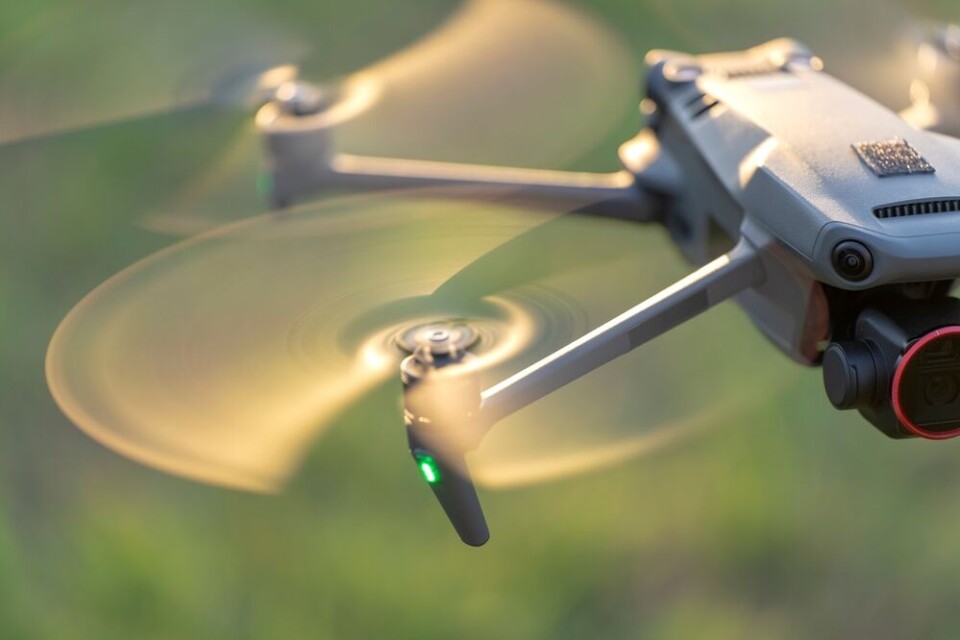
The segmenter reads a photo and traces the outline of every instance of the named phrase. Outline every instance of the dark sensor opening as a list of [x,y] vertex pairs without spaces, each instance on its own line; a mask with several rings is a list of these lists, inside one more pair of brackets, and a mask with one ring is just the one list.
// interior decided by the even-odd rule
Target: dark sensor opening
[[897,364],[892,387],[892,402],[895,413],[905,427],[918,435],[930,438],[945,438],[960,434],[960,327],[954,326],[934,330],[924,335],[910,346]]

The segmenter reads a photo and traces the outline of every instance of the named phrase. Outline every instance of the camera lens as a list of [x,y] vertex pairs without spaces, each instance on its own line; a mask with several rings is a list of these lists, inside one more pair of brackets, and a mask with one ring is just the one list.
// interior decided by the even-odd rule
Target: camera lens
[[833,252],[833,262],[835,270],[845,279],[851,281],[860,281],[869,276],[873,267],[873,258],[867,247],[858,242],[849,240],[837,244]]
[[916,435],[928,438],[941,439],[960,435],[960,326],[949,326],[931,331],[913,342],[905,351],[898,362],[894,374],[891,399],[895,414],[904,427]]
[[924,386],[923,393],[924,401],[931,406],[937,406],[949,404],[955,401],[960,391],[960,381],[958,381],[957,376],[952,374],[936,375],[928,377]]

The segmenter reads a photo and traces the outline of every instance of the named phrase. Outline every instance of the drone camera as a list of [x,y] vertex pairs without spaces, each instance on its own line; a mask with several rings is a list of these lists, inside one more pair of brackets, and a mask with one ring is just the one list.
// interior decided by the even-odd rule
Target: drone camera
[[[857,408],[872,423],[889,436],[899,438],[919,436],[930,439],[945,439],[960,435],[960,327],[957,323],[960,301],[947,299],[933,303],[907,305],[903,303],[890,310],[870,309],[863,311],[857,321],[854,340],[833,342],[825,352],[823,362],[824,382],[829,399],[839,409]],[[917,306],[911,312],[906,306]]]
[[912,344],[901,358],[894,375],[891,394],[891,399],[894,411],[901,422],[919,435],[941,438],[949,437],[960,434],[960,326],[950,326],[931,331]]

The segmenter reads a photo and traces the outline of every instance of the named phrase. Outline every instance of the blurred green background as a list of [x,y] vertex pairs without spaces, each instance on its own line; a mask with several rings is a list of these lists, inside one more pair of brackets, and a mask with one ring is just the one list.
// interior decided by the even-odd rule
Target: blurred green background
[[[960,635],[960,496],[960,442],[889,442],[856,416],[830,410],[816,370],[801,371],[771,349],[736,308],[728,304],[706,319],[712,335],[730,335],[731,357],[760,376],[784,379],[777,392],[748,383],[734,385],[746,408],[696,441],[601,470],[539,486],[482,493],[494,538],[485,549],[468,549],[457,540],[410,464],[396,420],[357,406],[322,440],[288,490],[277,496],[256,496],[190,483],[132,463],[87,438],[62,416],[47,392],[43,369],[46,346],[59,321],[82,296],[113,273],[175,240],[129,224],[136,212],[149,209],[211,159],[214,141],[231,133],[233,124],[186,114],[83,131],[54,139],[30,140],[0,148],[0,589],[0,637],[5,638],[827,638],[954,638]],[[235,8],[315,44],[307,75],[329,78],[361,67],[421,37],[453,10],[454,2],[251,0],[202,7],[208,17],[222,11],[226,34]],[[640,70],[643,52],[656,46],[693,50],[745,46],[793,32],[779,2],[597,0],[580,3],[628,42]],[[82,87],[98,81],[99,68],[81,68],[58,42],[96,38],[103,23],[126,3],[95,2],[81,10],[49,1],[9,5],[0,17],[0,78],[26,52],[39,52],[38,86]],[[615,145],[635,133],[637,116],[627,112],[622,121],[600,133],[595,147],[571,166],[602,170],[615,168]],[[817,0],[792,11],[801,29],[836,28],[833,12],[874,5]],[[129,33],[130,82],[122,92],[138,92],[165,63],[136,55],[141,35]],[[150,20],[151,8],[141,7],[142,42],[166,42],[165,30],[190,29],[193,8],[184,3],[183,20]],[[948,0],[908,5],[918,16],[960,19]],[[630,388],[626,380],[616,394],[589,400],[616,403]],[[677,360],[697,359],[694,346]]]

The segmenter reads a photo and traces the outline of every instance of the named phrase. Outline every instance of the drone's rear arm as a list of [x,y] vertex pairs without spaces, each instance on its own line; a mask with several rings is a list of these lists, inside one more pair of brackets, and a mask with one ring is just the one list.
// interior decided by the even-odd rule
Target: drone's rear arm
[[633,175],[625,170],[608,173],[597,173],[515,168],[340,154],[333,158],[325,176],[318,177],[332,184],[365,189],[440,188],[457,188],[467,190],[474,199],[501,198],[557,208],[578,209],[599,203],[595,211],[607,217],[645,220],[653,216],[654,203],[650,196],[638,189]]
[[510,202],[533,207],[560,210],[575,210],[599,216],[637,221],[649,221],[657,216],[660,204],[659,199],[639,187],[630,171],[599,173],[545,170],[339,154],[327,160],[308,161],[288,170],[275,171],[274,200],[280,206],[338,187],[367,191],[416,189],[418,194],[461,197],[473,200],[493,200]]
[[[265,136],[269,165],[273,176],[272,197],[276,205],[285,206],[293,202],[310,198],[339,187],[363,190],[390,190],[417,189],[416,195],[431,194],[479,200],[505,201],[535,207],[638,221],[651,221],[659,218],[664,195],[676,186],[669,180],[677,177],[669,173],[664,185],[659,147],[652,136],[638,136],[636,144],[629,144],[623,170],[607,173],[596,173],[532,169],[353,155],[339,152],[334,143],[334,129],[321,114],[314,116],[298,116],[285,112],[279,104],[267,103],[257,115],[258,126]],[[656,166],[662,170],[650,172],[655,181],[637,179],[649,166]]]

